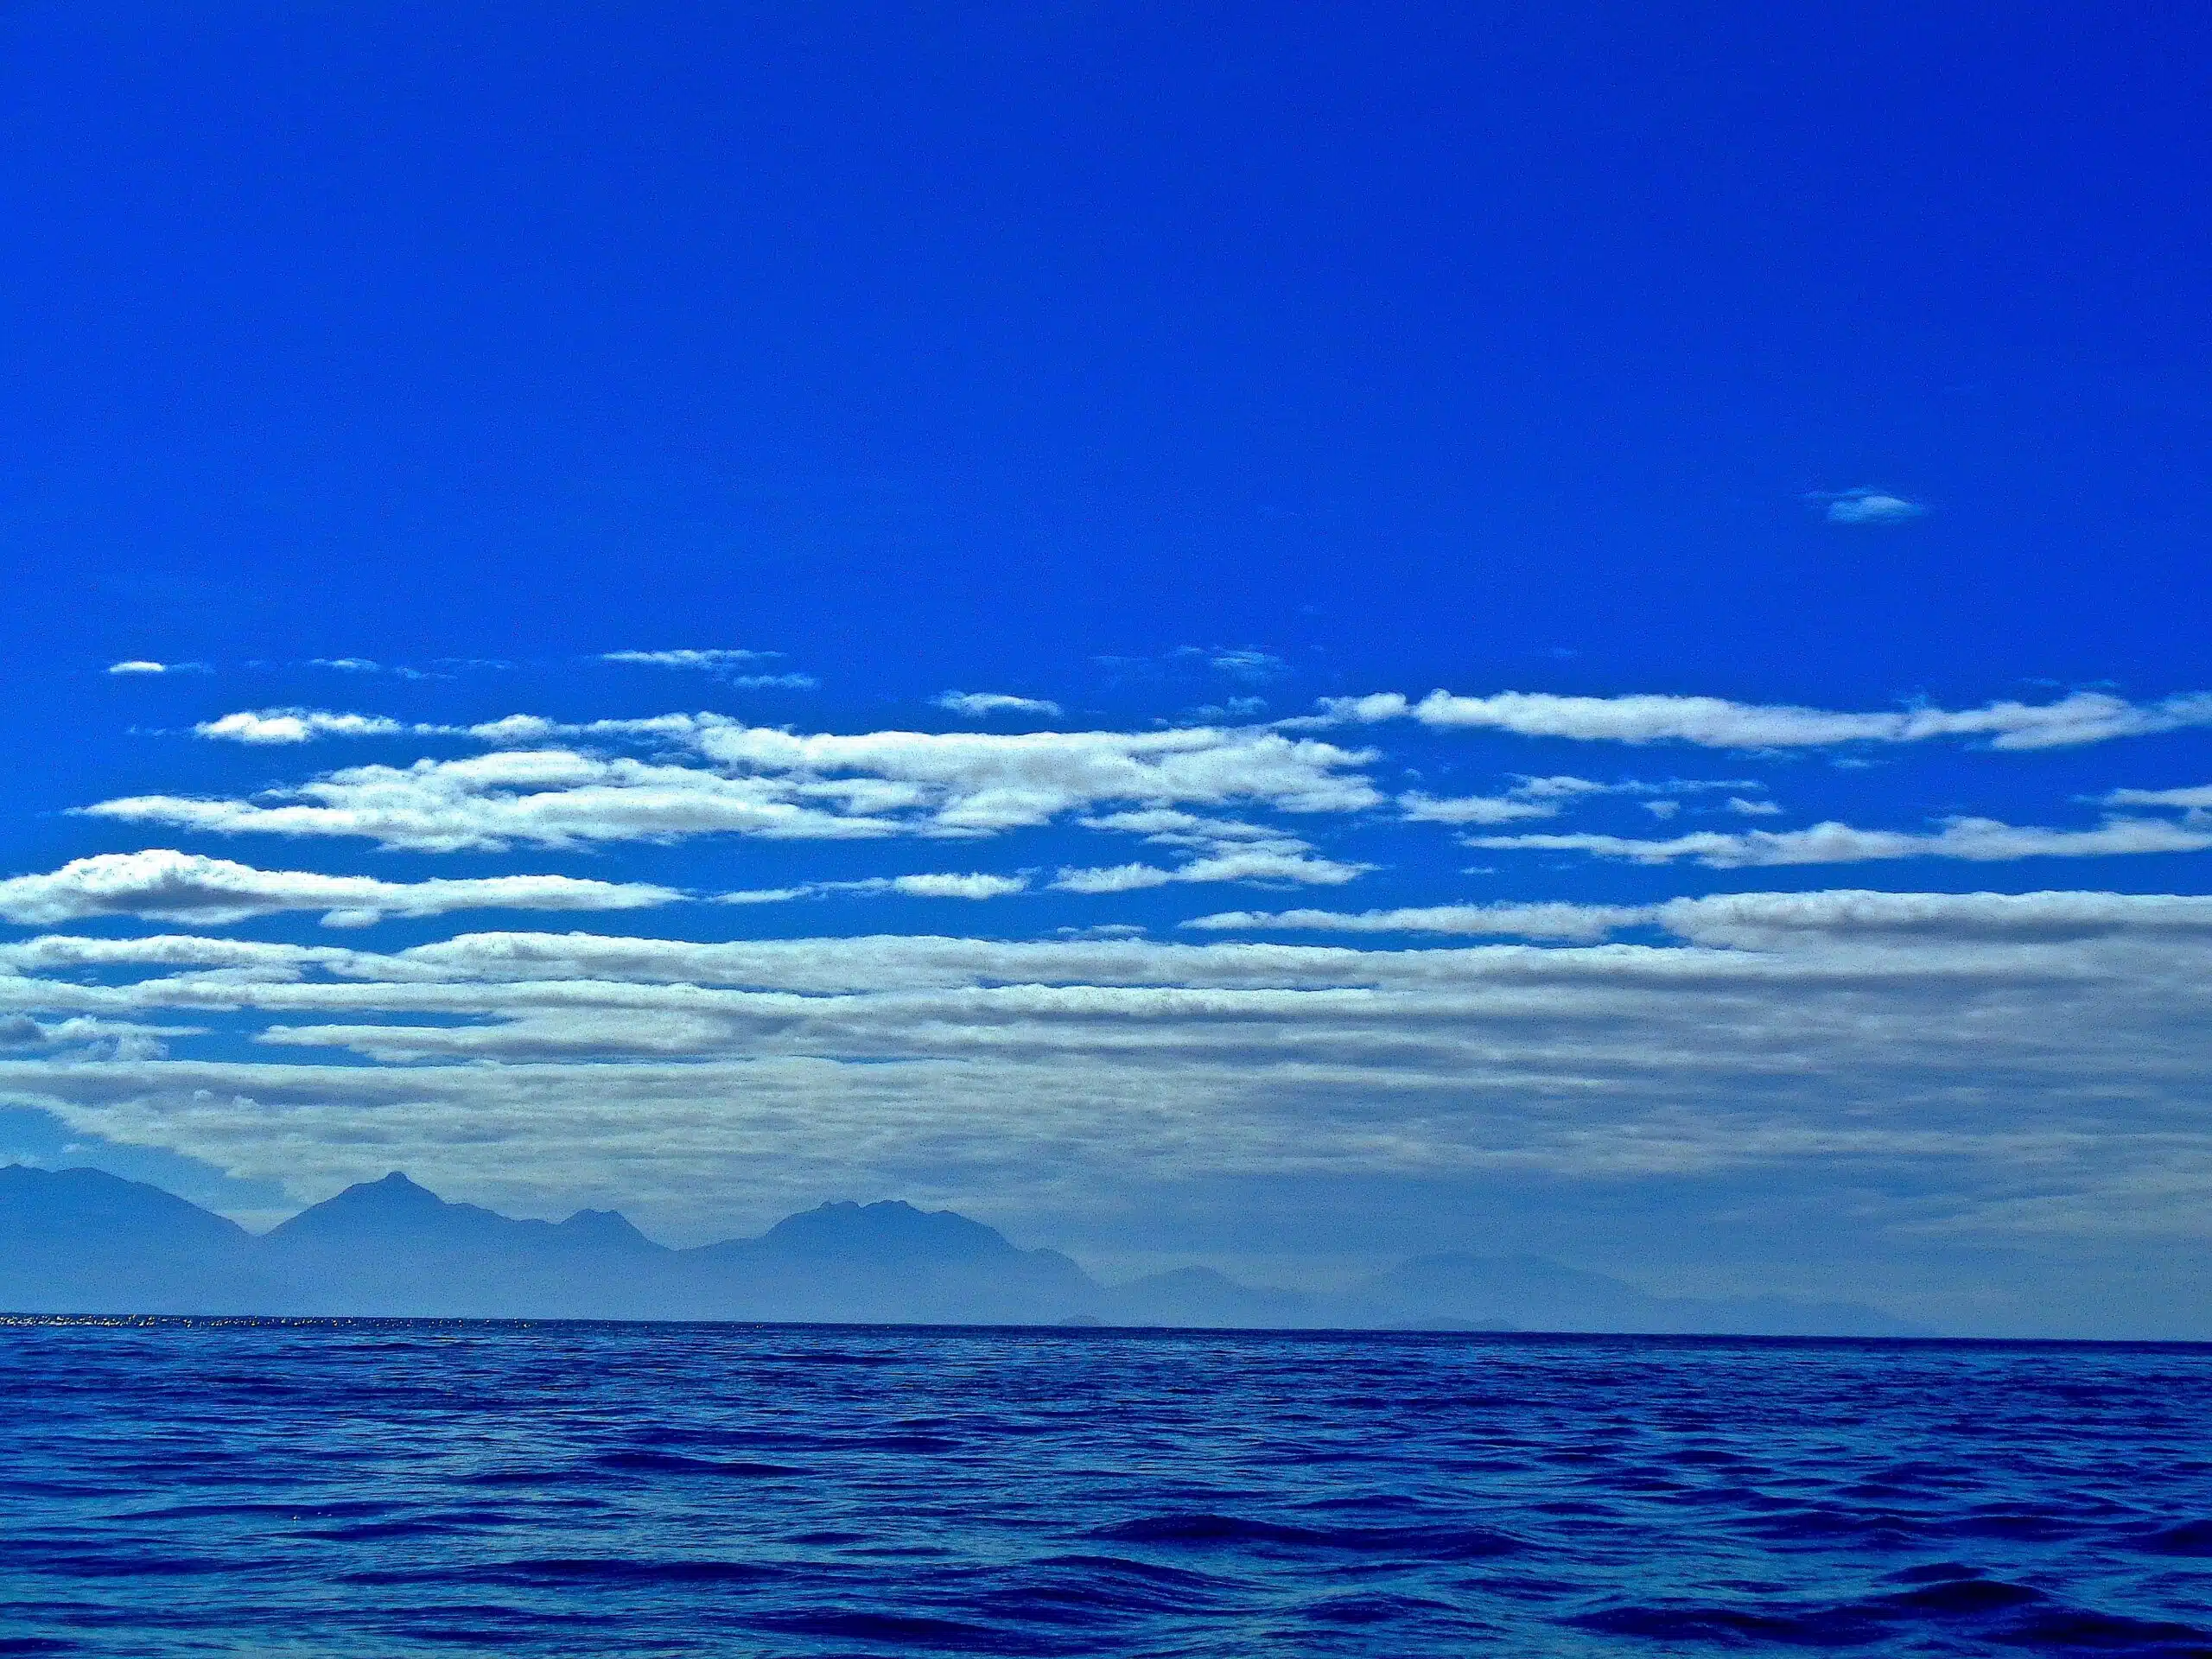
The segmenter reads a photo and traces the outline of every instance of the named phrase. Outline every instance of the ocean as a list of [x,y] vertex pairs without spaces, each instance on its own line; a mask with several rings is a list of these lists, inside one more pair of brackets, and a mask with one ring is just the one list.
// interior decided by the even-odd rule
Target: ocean
[[0,1654],[132,1655],[1676,1655],[1811,1649],[1923,1655],[2212,1654],[2212,1347],[1604,1338],[379,1321],[16,1319],[0,1327]]

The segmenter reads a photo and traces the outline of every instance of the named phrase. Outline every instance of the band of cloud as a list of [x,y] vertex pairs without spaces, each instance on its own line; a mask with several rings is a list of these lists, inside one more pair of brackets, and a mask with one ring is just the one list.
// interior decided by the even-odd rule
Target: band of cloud
[[53,872],[0,880],[0,918],[19,925],[48,925],[101,917],[129,917],[219,925],[290,912],[321,911],[326,925],[362,925],[389,917],[430,917],[463,910],[499,908],[559,912],[630,910],[669,904],[684,897],[672,889],[645,883],[618,883],[544,874],[395,882],[369,877],[258,869],[242,863],[168,849],[78,858]]
[[1506,691],[1485,696],[1462,696],[1438,689],[1417,702],[1395,692],[1323,700],[1316,721],[1285,723],[1362,724],[1410,718],[1437,730],[1490,729],[1529,737],[1645,745],[1667,741],[1742,751],[1848,745],[1915,743],[1945,738],[1982,738],[1996,749],[2023,750],[2068,747],[2212,724],[2212,693],[2191,692],[2140,705],[2104,692],[2078,692],[2046,705],[2004,701],[1963,711],[1920,708],[1886,712],[1840,712],[1790,705],[1748,704],[1708,696],[1640,695],[1600,697]]

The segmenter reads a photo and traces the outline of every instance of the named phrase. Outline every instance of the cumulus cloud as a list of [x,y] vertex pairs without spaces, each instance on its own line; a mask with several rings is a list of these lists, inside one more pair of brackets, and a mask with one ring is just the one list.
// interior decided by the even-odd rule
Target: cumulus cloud
[[2020,750],[2066,747],[2212,724],[2212,693],[2185,693],[2142,705],[2107,693],[2082,691],[2044,705],[2001,701],[1974,709],[1950,710],[1923,707],[1883,712],[1847,713],[1789,705],[1748,704],[1708,696],[1635,695],[1605,697],[1513,692],[1465,697],[1438,689],[1416,702],[1396,692],[1322,700],[1317,719],[1284,725],[1372,723],[1409,717],[1437,730],[1490,729],[1529,737],[1644,744],[1674,742],[1745,751],[1866,743],[1911,743],[1942,738],[1982,738],[1995,749]]
[[374,660],[359,657],[348,656],[334,658],[319,658],[308,659],[307,665],[351,673],[375,673],[382,671],[382,665]]
[[1007,694],[948,690],[932,700],[937,706],[962,715],[979,718],[999,713],[1034,715],[1058,719],[1064,710],[1056,702]]
[[111,664],[105,672],[115,676],[156,675],[173,671],[172,665],[158,661],[145,659],[124,659]]
[[1839,492],[1810,493],[1805,499],[1822,509],[1822,515],[1828,523],[1847,525],[1878,525],[1902,524],[1926,515],[1927,507],[1887,490],[1866,486]]
[[[99,817],[218,832],[360,836],[411,850],[498,849],[522,842],[554,847],[726,833],[784,838],[855,839],[897,835],[986,836],[1109,804],[1221,806],[1252,803],[1293,814],[1357,811],[1382,798],[1358,769],[1372,754],[1254,728],[1192,728],[1141,733],[799,734],[702,714],[568,727],[520,715],[474,729],[480,738],[531,742],[565,734],[648,738],[695,753],[704,765],[616,759],[558,748],[509,749],[462,760],[345,768],[289,789],[245,800],[154,795],[111,799],[82,810]],[[269,741],[292,741],[293,719],[312,732],[314,722],[291,711],[235,717],[232,735],[269,730]]]
[[388,916],[429,917],[467,909],[502,908],[563,912],[626,910],[664,905],[684,896],[666,887],[639,883],[615,883],[555,875],[525,875],[400,882],[297,871],[266,871],[233,861],[165,849],[78,858],[53,872],[0,880],[0,918],[18,925],[48,925],[99,917],[129,917],[219,925],[289,912],[321,911],[326,925],[364,925]]
[[295,708],[234,712],[194,727],[197,736],[258,745],[285,745],[303,743],[322,736],[367,737],[400,734],[418,729],[386,716]]
[[667,841],[714,832],[783,839],[860,839],[899,834],[901,825],[887,817],[798,804],[793,789],[770,778],[724,776],[695,767],[594,757],[563,750],[501,751],[460,760],[346,768],[261,800],[149,796],[109,800],[82,810],[92,815],[124,822],[159,823],[209,832],[368,838],[389,849],[429,852],[505,849],[518,844],[563,848],[629,841]]
[[1860,829],[1833,820],[1789,831],[1694,832],[1662,841],[1592,834],[1541,833],[1465,837],[1468,845],[1486,849],[1567,851],[1649,864],[1690,861],[1719,868],[1852,862],[1927,857],[1995,862],[2040,856],[2098,856],[2133,854],[2193,852],[2212,848],[2212,830],[2151,819],[2110,817],[2094,830],[2074,830],[2009,825],[1994,819],[1961,817],[1947,819],[1939,830],[1922,833]]

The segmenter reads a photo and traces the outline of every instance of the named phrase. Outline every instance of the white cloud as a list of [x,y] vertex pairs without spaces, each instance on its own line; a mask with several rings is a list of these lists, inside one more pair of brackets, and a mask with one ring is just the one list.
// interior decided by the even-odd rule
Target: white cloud
[[[699,753],[708,766],[604,758],[563,749],[508,750],[465,760],[347,768],[253,800],[148,796],[109,800],[82,810],[98,816],[214,831],[367,836],[389,847],[431,851],[666,839],[710,833],[839,840],[898,835],[980,836],[1046,823],[1067,813],[1109,804],[1217,806],[1251,802],[1290,813],[1356,811],[1381,799],[1358,768],[1373,755],[1265,731],[1202,728],[1144,733],[798,734],[702,714],[567,727],[518,715],[476,729],[477,736],[527,741],[560,734],[648,737]],[[289,720],[286,710],[231,720]]]
[[171,665],[162,662],[145,659],[127,659],[111,663],[105,671],[111,675],[124,676],[136,675],[156,675],[174,671]]
[[1901,524],[1926,515],[1925,506],[1889,491],[1871,487],[1859,487],[1840,492],[1812,493],[1805,499],[1823,509],[1823,517],[1830,523],[1847,525],[1876,525]]
[[1289,672],[1288,665],[1281,657],[1254,648],[1216,648],[1206,654],[1210,667],[1227,677],[1252,683],[1264,683],[1281,677]]
[[1201,704],[1185,709],[1178,718],[1184,723],[1230,724],[1249,723],[1265,712],[1268,705],[1266,699],[1255,696],[1230,696],[1219,702]]
[[429,917],[465,909],[502,908],[573,912],[637,909],[674,902],[684,895],[661,887],[539,875],[394,882],[372,878],[257,869],[245,864],[168,849],[99,855],[74,860],[54,872],[0,880],[0,918],[19,925],[48,925],[92,918],[124,916],[219,925],[287,912],[322,911],[326,925],[360,925],[388,916]]
[[1480,796],[1438,798],[1414,791],[1400,796],[1398,803],[1405,817],[1410,821],[1465,824],[1491,824],[1555,817],[1562,809],[1562,802],[1554,798],[1529,798],[1512,792],[1498,796]]
[[1026,892],[1030,885],[1027,876],[972,873],[924,873],[893,876],[809,883],[784,888],[744,890],[716,895],[716,903],[743,905],[789,901],[842,893],[881,894],[896,893],[906,896],[982,900]]
[[782,652],[731,648],[681,649],[652,651],[630,650],[602,653],[600,660],[617,664],[653,666],[720,673],[782,657]]
[[1222,912],[1183,922],[1185,929],[1211,931],[1316,931],[1360,934],[1418,933],[1595,942],[1626,928],[1653,926],[1693,944],[1728,948],[1774,949],[1813,939],[1942,942],[2056,941],[2129,934],[2145,938],[2202,934],[2212,938],[2212,896],[2076,891],[1943,893],[1840,889],[1799,893],[1748,893],[1676,899],[1645,906],[1551,902],[1441,906],[1342,912],[1312,909]]
[[911,874],[887,879],[889,889],[908,896],[981,900],[1020,893],[1029,886],[1026,878],[982,873],[954,874]]
[[1464,905],[1394,908],[1348,913],[1302,909],[1272,912],[1227,912],[1193,918],[1180,924],[1185,928],[1211,931],[1310,931],[1355,933],[1436,933],[1478,938],[1506,938],[1592,942],[1601,939],[1619,928],[1651,920],[1652,908],[1560,903]]
[[1408,821],[1489,824],[1554,817],[1577,801],[1605,796],[1646,797],[1645,808],[1659,817],[1671,817],[1680,807],[1674,797],[1724,789],[1756,789],[1761,785],[1748,779],[1709,780],[1673,779],[1656,782],[1625,780],[1607,784],[1569,775],[1543,777],[1525,776],[1501,795],[1437,798],[1417,791],[1401,795],[1397,803]]
[[[1732,1172],[1765,1191],[1901,1191],[1894,1220],[1996,1238],[2097,1230],[2203,1241],[2212,1230],[2212,1140],[2200,1103],[2212,1055],[2212,899],[2175,895],[1738,894],[1662,907],[1686,944],[1425,944],[1415,949],[1099,939],[1031,942],[907,937],[701,943],[572,934],[479,933],[391,954],[188,939],[30,941],[0,949],[0,1015],[84,1033],[86,1052],[53,1061],[29,1046],[0,1061],[0,1096],[116,1144],[162,1147],[318,1193],[397,1164],[460,1197],[555,1214],[585,1193],[618,1195],[650,1223],[703,1238],[853,1187],[920,1192],[953,1205],[1019,1190],[1041,1204],[1207,1179],[1718,1179]],[[181,1011],[258,1032],[261,1058],[153,1058],[143,1046]],[[1582,921],[1527,906],[1527,936],[1580,938]]]
[[1001,693],[963,692],[950,690],[932,700],[937,706],[968,717],[982,717],[998,713],[1031,714],[1058,719],[1064,710],[1056,702]]
[[1343,885],[1373,869],[1373,865],[1332,860],[1293,849],[1305,846],[1294,842],[1284,847],[1272,844],[1224,849],[1169,868],[1130,862],[1111,867],[1062,869],[1051,885],[1059,890],[1088,894],[1121,893],[1175,884],[1234,881],[1262,885]]
[[[1252,801],[1288,812],[1355,811],[1381,798],[1356,768],[1371,755],[1266,732],[1196,728],[1154,733],[920,734],[804,736],[709,716],[673,716],[652,721],[600,722],[594,729],[640,730],[695,748],[713,768],[601,758],[562,749],[512,750],[463,760],[346,768],[255,800],[149,796],[108,800],[82,810],[99,817],[215,831],[360,836],[411,850],[496,849],[522,842],[556,847],[727,833],[785,838],[854,839],[895,835],[990,836],[1106,803],[1224,804]],[[517,717],[485,729],[526,738],[552,729]]]
[[1831,890],[1801,893],[1739,893],[1675,899],[1652,908],[1648,918],[1686,940],[1706,944],[1759,948],[1818,934],[1838,939],[1886,937],[1932,941],[2054,940],[2121,934],[2153,938],[2176,934],[2212,934],[2212,895],[2126,894],[2096,891],[2043,891],[2023,893],[1932,893]]
[[1782,812],[1782,807],[1770,800],[1749,798],[1732,796],[1724,804],[1728,811],[1741,816],[1779,816]]
[[347,657],[312,658],[308,660],[307,666],[325,668],[348,673],[374,673],[382,671],[382,665],[373,660],[363,658]]
[[1848,713],[1787,705],[1745,704],[1715,697],[1649,695],[1604,697],[1511,692],[1470,698],[1438,690],[1414,703],[1397,692],[1322,700],[1317,719],[1283,725],[1369,723],[1411,717],[1434,729],[1492,729],[1529,737],[1640,744],[1682,742],[1717,748],[1754,750],[1863,743],[1909,743],[1949,737],[1986,738],[1992,748],[2018,750],[2057,747],[2212,724],[2212,693],[2185,693],[2142,705],[2102,692],[2077,692],[2047,705],[2005,701],[1964,711],[1920,707],[1889,712]]
[[260,745],[299,744],[323,736],[366,737],[399,734],[416,729],[390,717],[295,708],[237,712],[194,726],[195,734],[200,737]]
[[1649,864],[1688,861],[1719,868],[1852,862],[1925,857],[1997,862],[2039,856],[2097,856],[2136,854],[2195,852],[2212,847],[2212,827],[2202,830],[2160,820],[2111,817],[2094,830],[2072,830],[2015,826],[1984,817],[1954,817],[1934,833],[1866,830],[1832,821],[1790,831],[1694,832],[1662,841],[1592,834],[1528,834],[1465,837],[1468,845],[1487,849],[1569,851]]
[[467,760],[344,768],[263,801],[153,796],[109,800],[82,810],[92,815],[127,822],[162,823],[209,832],[364,837],[391,849],[417,851],[502,850],[518,843],[565,848],[625,841],[664,841],[715,832],[784,839],[856,839],[899,834],[902,826],[887,818],[798,804],[790,785],[768,778],[725,776],[693,767],[592,757],[562,750],[500,751]]
[[2161,790],[2125,788],[2114,790],[2101,798],[2101,804],[2108,805],[2164,806],[2185,808],[2192,811],[2212,809],[2212,784]]

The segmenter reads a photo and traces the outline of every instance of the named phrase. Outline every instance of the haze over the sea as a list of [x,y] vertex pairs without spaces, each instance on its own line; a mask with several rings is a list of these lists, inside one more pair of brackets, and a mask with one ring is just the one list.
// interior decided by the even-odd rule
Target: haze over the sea
[[0,15],[0,539],[11,582],[0,617],[0,1159],[146,1180],[257,1229],[396,1168],[448,1198],[543,1219],[613,1208],[677,1247],[749,1236],[830,1199],[946,1207],[1118,1281],[1190,1262],[1320,1294],[1430,1253],[1541,1256],[1662,1296],[1865,1303],[1942,1332],[2212,1338],[2212,664],[2206,651],[2207,42],[2187,9],[2024,16],[2002,50],[1924,9],[1387,9],[598,7],[543,14],[225,4],[17,5]]

